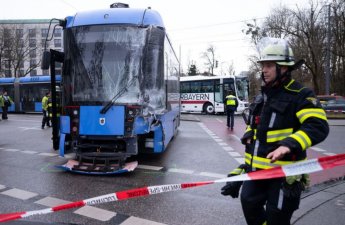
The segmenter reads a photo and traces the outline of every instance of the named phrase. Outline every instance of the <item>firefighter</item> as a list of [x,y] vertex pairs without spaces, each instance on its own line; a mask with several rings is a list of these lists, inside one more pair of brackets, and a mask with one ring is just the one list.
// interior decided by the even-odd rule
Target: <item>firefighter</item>
[[236,97],[237,96],[234,96],[232,91],[229,91],[228,95],[226,97],[226,108],[227,120],[227,124],[228,130],[230,127],[232,131],[233,130],[234,124],[234,114],[237,109],[238,105],[238,101]]
[[[300,67],[303,61],[295,62],[292,50],[284,39],[265,38],[259,42],[260,58],[258,62],[261,66],[263,83],[261,94],[256,97],[254,102],[250,107],[250,114],[247,128],[241,140],[245,146],[245,165],[241,165],[248,172],[294,163],[306,159],[308,148],[321,142],[328,136],[329,129],[325,112],[316,98],[312,90],[303,86],[291,78],[291,72]],[[242,183],[241,202],[243,211],[247,224],[252,225],[273,224],[288,225],[294,212],[299,206],[301,193],[308,184],[308,175],[299,175],[283,178],[251,181],[237,182],[228,182],[222,189],[222,194],[237,197]]]

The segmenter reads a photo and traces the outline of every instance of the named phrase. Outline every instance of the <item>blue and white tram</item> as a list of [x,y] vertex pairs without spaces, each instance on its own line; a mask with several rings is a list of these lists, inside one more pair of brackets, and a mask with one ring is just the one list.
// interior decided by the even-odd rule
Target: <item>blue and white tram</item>
[[[9,108],[9,112],[24,113],[42,113],[41,100],[47,91],[50,91],[51,85],[51,77],[47,75],[39,75],[37,76],[32,76],[16,78],[13,77],[9,78],[0,78],[0,92],[7,91],[9,96],[11,97],[14,102]],[[56,79],[56,84],[59,85],[61,80],[61,76],[57,74]]]
[[[62,62],[63,66],[61,89],[62,110],[60,120],[59,152],[61,156],[70,151],[76,153],[76,160],[66,164],[67,170],[80,173],[118,173],[124,171],[126,159],[139,153],[160,153],[166,150],[169,143],[177,132],[180,120],[179,77],[179,63],[166,32],[162,19],[158,12],[151,9],[136,9],[130,8],[123,4],[113,4],[109,9],[79,12],[74,16],[67,17],[64,21],[60,22],[64,29],[64,54],[59,53],[58,62]],[[55,55],[54,50],[49,53]]]

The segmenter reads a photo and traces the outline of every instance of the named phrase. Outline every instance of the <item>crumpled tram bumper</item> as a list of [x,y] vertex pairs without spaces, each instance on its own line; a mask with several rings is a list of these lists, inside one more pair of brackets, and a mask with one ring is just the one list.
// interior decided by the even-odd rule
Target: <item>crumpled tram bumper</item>
[[109,163],[108,165],[104,164],[91,163],[79,162],[76,160],[68,160],[66,164],[57,167],[59,168],[70,172],[82,174],[104,175],[118,174],[130,172],[134,170],[138,165],[138,161],[129,162],[125,163],[122,165],[118,163],[116,164]]

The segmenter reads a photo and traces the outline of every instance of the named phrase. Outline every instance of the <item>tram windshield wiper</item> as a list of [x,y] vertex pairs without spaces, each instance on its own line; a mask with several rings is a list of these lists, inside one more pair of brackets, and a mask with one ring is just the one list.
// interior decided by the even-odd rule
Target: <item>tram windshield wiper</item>
[[116,100],[120,97],[126,92],[128,87],[129,87],[133,84],[135,80],[138,76],[133,76],[129,82],[128,81],[127,85],[120,89],[110,101],[103,107],[100,111],[101,114],[105,114],[110,108]]

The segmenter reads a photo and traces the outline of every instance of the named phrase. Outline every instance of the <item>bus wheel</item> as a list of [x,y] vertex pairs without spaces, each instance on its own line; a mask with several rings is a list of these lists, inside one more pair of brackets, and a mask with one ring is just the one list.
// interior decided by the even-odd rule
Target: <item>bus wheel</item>
[[210,103],[206,103],[204,106],[204,112],[207,114],[214,114],[215,113],[215,109],[213,105]]

